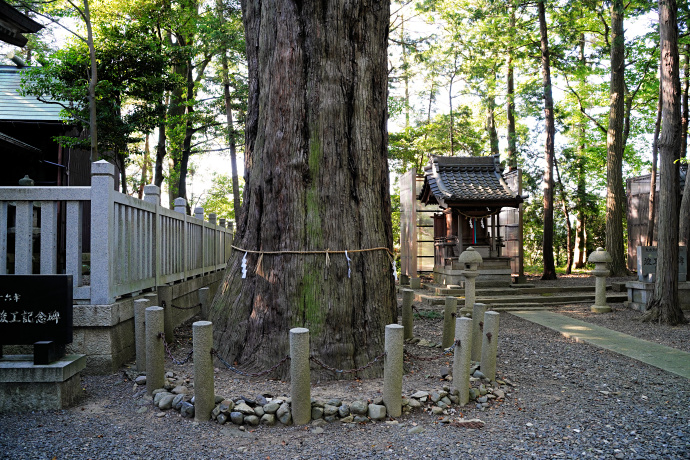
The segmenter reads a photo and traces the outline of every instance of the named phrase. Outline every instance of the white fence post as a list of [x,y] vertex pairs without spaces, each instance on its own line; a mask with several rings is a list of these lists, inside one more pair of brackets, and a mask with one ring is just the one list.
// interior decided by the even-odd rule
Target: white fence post
[[182,222],[182,247],[177,249],[179,250],[181,255],[181,270],[183,274],[183,279],[187,278],[189,256],[188,251],[188,224],[186,212],[186,199],[179,197],[174,200],[174,211],[183,214],[184,218]]
[[114,206],[113,198],[114,188],[114,166],[103,160],[92,163],[91,194],[91,304],[112,304],[115,299],[111,292],[112,277],[111,260],[113,256]]
[[153,233],[152,237],[153,253],[153,258],[152,265],[154,278],[155,280],[154,285],[156,286],[160,285],[160,278],[162,271],[162,226],[160,212],[160,188],[152,184],[144,186],[144,201],[151,203],[156,205],[153,223]]

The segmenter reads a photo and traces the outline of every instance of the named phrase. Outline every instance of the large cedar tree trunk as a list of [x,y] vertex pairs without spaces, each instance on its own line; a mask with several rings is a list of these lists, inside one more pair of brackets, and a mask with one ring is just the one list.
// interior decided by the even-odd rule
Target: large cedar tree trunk
[[[507,50],[507,93],[506,97],[507,103],[507,109],[506,113],[507,121],[507,148],[506,152],[508,169],[511,171],[517,168],[518,164],[517,159],[516,134],[515,116],[514,85],[514,70],[513,57],[514,51],[511,40]],[[509,24],[511,36],[514,32],[516,19],[515,18],[515,9],[511,4],[510,9],[510,22]]]
[[659,15],[661,62],[660,83],[662,87],[662,128],[658,143],[659,152],[660,185],[659,196],[658,243],[658,256],[656,270],[655,292],[648,305],[650,309],[645,319],[673,325],[685,322],[684,316],[679,304],[678,291],[678,212],[679,176],[676,161],[679,157],[681,137],[680,89],[678,43],[677,9],[675,0],[659,0]]
[[606,232],[606,249],[612,257],[611,270],[612,276],[619,276],[627,274],[623,236],[623,207],[624,197],[622,175],[622,166],[624,143],[623,131],[625,115],[625,107],[624,103],[625,89],[624,73],[625,67],[625,51],[623,23],[624,19],[624,0],[614,0],[611,9],[611,64],[610,107],[607,140],[607,169]]
[[[234,245],[242,249],[265,251],[312,251],[393,248],[387,157],[387,52],[389,1],[308,2],[247,0],[242,2],[249,72],[249,91],[243,204]],[[265,255],[247,254],[247,279],[241,278],[242,250],[234,250],[229,261],[227,274],[212,303],[210,317],[214,324],[214,345],[220,355],[247,368],[265,369],[280,360],[289,350],[289,329],[297,326],[310,329],[311,353],[328,365],[343,369],[361,367],[383,352],[385,326],[397,320],[393,273],[388,250],[351,253],[351,278],[345,254],[295,254]],[[376,365],[358,375],[381,375],[382,368]],[[285,377],[290,371],[285,365],[277,373]]]
[[541,42],[541,55],[544,91],[546,136],[545,153],[546,167],[544,173],[544,196],[543,200],[544,210],[543,251],[543,259],[544,265],[542,279],[547,280],[556,279],[555,264],[553,250],[554,210],[554,184],[553,175],[555,151],[555,130],[550,68],[550,61],[545,8],[545,0],[538,0],[539,23]]

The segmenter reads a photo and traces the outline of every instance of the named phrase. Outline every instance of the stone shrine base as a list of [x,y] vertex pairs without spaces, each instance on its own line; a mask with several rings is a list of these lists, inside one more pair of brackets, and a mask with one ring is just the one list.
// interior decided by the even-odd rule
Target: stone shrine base
[[81,393],[81,377],[80,372],[86,367],[86,355],[68,355],[48,365],[33,365],[33,355],[9,355],[0,358],[0,413],[7,412],[22,412],[34,410],[46,410],[66,408],[75,402]]
[[[630,281],[625,284],[628,295],[628,300],[623,303],[626,307],[642,312],[646,311],[646,305],[649,298],[653,295],[654,291],[655,283],[651,282],[634,281]],[[685,311],[690,311],[690,282],[678,282],[679,298],[681,309]]]
[[[479,274],[476,279],[475,284],[477,288],[486,287],[509,287],[512,283],[512,272],[509,257],[488,257],[483,260],[479,267]],[[452,263],[443,266],[435,265],[433,276],[435,284],[448,285],[456,285],[464,287],[465,277],[461,274],[465,269],[455,259]]]

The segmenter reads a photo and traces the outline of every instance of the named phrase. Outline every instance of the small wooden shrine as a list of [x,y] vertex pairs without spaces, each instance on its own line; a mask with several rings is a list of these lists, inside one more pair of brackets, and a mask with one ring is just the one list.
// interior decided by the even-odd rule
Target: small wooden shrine
[[425,205],[438,205],[440,211],[434,214],[433,220],[434,238],[434,280],[442,284],[460,284],[464,278],[460,273],[462,269],[457,262],[459,255],[470,245],[479,252],[484,260],[478,281],[504,285],[511,283],[511,258],[503,254],[504,236],[501,232],[502,225],[500,218],[502,208],[513,208],[518,209],[523,199],[518,190],[511,189],[504,178],[498,155],[483,157],[452,157],[432,156],[429,164],[424,169],[424,182],[417,198]]

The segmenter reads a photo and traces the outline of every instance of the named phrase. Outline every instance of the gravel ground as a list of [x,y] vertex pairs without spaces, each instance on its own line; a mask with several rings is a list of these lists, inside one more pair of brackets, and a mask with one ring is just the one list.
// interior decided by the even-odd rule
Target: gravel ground
[[[467,455],[473,458],[575,458],[690,459],[690,387],[688,380],[611,352],[564,338],[555,332],[505,313],[500,318],[498,374],[512,383],[505,400],[482,411],[472,403],[461,409],[464,418],[478,418],[486,423],[483,429],[469,429],[439,423],[438,417],[418,410],[397,420],[397,424],[379,422],[360,425],[333,423],[318,431],[310,427],[260,426],[244,432],[234,426],[209,423],[197,424],[173,411],[162,413],[141,396],[125,373],[105,376],[88,376],[83,379],[84,396],[75,407],[65,410],[0,415],[0,457],[10,459],[88,459],[137,458],[178,459],[225,458],[299,459],[314,458],[457,458]],[[637,315],[614,305],[614,314],[592,317],[582,305],[558,307],[557,311],[637,336],[687,350],[690,327],[664,328],[633,321]],[[216,393],[231,397],[260,394],[285,395],[289,390],[288,382],[241,378],[220,367],[216,373]],[[339,397],[346,401],[380,397],[381,379],[363,381],[313,382],[312,397]],[[444,361],[412,361],[407,363],[402,392],[441,389],[440,371]],[[415,318],[415,335],[440,342],[441,320],[436,318]],[[188,326],[178,329],[175,356],[186,356],[190,334]],[[192,365],[176,366],[167,360],[166,369],[175,372],[179,382],[192,378]],[[415,355],[438,356],[436,349],[405,345]],[[414,425],[425,428],[421,434],[407,433]]]

